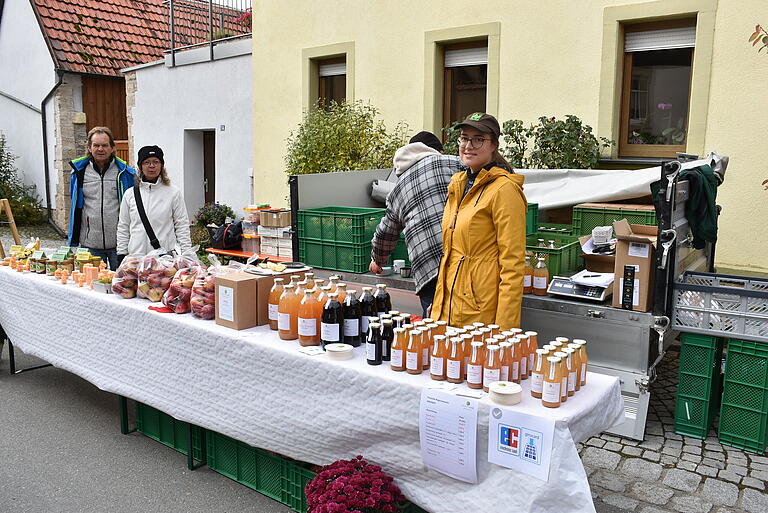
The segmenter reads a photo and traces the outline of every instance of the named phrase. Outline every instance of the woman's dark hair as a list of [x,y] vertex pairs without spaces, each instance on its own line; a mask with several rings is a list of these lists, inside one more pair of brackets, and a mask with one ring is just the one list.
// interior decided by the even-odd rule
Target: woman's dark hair
[[492,155],[492,159],[495,164],[499,167],[503,167],[510,172],[514,172],[514,168],[502,155],[499,150],[499,140],[494,133],[490,133],[492,141],[497,147],[494,151]]

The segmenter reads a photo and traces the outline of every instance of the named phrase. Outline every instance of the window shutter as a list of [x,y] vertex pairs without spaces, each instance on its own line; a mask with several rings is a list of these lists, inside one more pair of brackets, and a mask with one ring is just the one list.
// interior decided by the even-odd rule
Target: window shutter
[[445,67],[458,67],[474,65],[488,64],[488,50],[487,46],[481,47],[450,50],[445,50]]
[[627,32],[625,36],[625,52],[635,52],[695,47],[695,27],[683,27],[679,28],[634,32]]
[[336,63],[326,63],[320,62],[318,68],[320,77],[337,76],[346,74],[346,62]]

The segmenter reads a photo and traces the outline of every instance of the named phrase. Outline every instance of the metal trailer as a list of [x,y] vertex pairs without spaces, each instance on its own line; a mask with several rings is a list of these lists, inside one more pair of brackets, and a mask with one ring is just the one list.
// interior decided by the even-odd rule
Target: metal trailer
[[[608,300],[601,303],[567,299],[555,296],[523,296],[522,323],[526,330],[538,331],[540,340],[553,340],[555,336],[567,335],[572,338],[582,338],[588,341],[589,371],[619,377],[625,405],[625,422],[609,432],[637,440],[643,440],[650,395],[649,386],[656,376],[656,367],[678,334],[670,328],[673,286],[677,278],[686,270],[713,270],[714,245],[710,244],[700,251],[692,248],[688,221],[685,216],[685,205],[689,196],[689,181],[680,177],[680,162],[671,160],[661,166],[661,188],[657,204],[658,236],[655,274],[653,288],[654,307],[652,313],[613,308]],[[297,213],[300,208],[311,208],[331,205],[369,207],[382,207],[369,198],[371,180],[385,178],[389,170],[368,171],[294,176],[290,179],[294,229],[294,258],[298,259]],[[387,277],[389,284],[413,291],[413,281]],[[344,280],[369,282],[376,277],[347,274]]]

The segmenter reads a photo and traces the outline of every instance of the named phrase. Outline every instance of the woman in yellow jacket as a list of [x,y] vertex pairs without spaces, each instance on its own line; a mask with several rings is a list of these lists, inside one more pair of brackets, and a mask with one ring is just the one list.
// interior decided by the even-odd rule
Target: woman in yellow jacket
[[442,223],[442,238],[443,252],[431,317],[459,327],[476,322],[499,325],[505,329],[519,327],[523,286],[527,202],[522,189],[524,178],[513,172],[511,167],[498,151],[500,130],[498,121],[490,114],[474,113],[453,128],[461,130],[459,138],[459,150],[461,161],[470,169],[454,174],[450,183]]

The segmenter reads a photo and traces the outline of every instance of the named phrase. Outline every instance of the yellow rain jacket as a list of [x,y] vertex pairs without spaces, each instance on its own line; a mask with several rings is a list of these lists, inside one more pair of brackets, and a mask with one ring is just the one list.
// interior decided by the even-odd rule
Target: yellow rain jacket
[[523,287],[527,202],[522,189],[524,177],[495,166],[488,170],[482,168],[471,188],[462,199],[467,181],[467,171],[455,174],[450,182],[442,223],[442,236],[443,252],[431,317],[459,327],[476,322],[499,325],[504,329],[519,328]]

